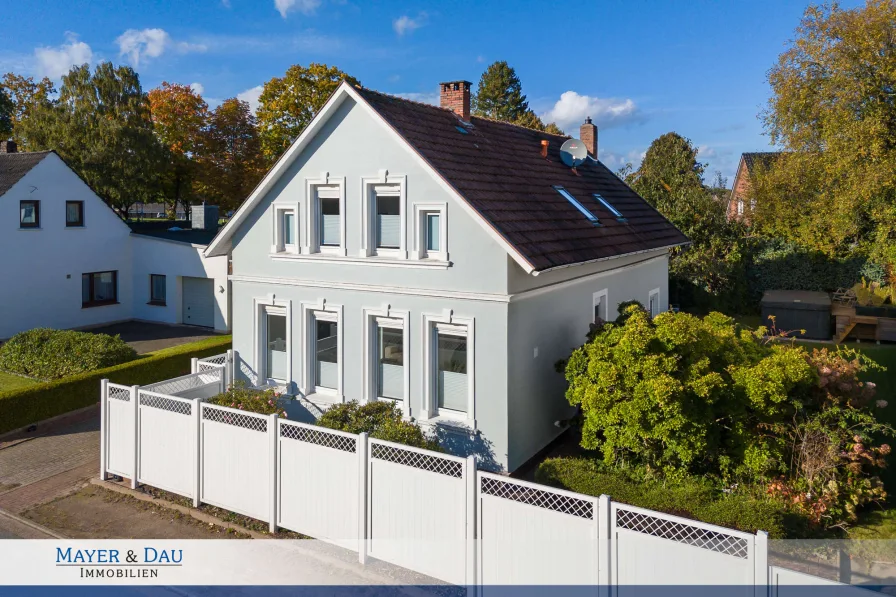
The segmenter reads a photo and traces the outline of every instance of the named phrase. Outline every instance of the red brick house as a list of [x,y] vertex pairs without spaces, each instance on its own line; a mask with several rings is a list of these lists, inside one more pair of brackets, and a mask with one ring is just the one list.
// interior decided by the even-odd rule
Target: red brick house
[[768,168],[782,152],[754,152],[750,153],[743,153],[738,166],[727,207],[727,220],[739,219],[749,223],[751,211],[755,208],[755,199],[750,198],[751,184],[751,179],[757,167]]

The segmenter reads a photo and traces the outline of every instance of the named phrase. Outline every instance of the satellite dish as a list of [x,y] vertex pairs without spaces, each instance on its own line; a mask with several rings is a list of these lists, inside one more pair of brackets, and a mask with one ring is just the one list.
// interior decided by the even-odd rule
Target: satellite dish
[[588,152],[584,143],[578,139],[569,139],[563,143],[560,149],[561,158],[564,164],[571,168],[575,168],[588,160]]

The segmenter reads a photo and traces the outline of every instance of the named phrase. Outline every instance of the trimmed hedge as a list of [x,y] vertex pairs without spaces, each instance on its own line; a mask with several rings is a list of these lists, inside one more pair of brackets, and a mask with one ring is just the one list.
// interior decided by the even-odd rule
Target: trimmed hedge
[[86,372],[117,365],[137,359],[137,352],[117,335],[99,334],[69,330],[61,330],[46,328],[35,328],[15,335],[0,347],[0,369],[10,372],[46,380],[59,379]]
[[752,533],[763,529],[772,538],[791,538],[805,536],[808,527],[805,521],[790,513],[785,503],[756,497],[744,492],[723,493],[706,480],[693,478],[677,482],[637,478],[633,472],[610,467],[597,460],[581,458],[550,458],[540,464],[535,474],[536,482],[592,496],[609,495],[614,501]]
[[230,335],[211,338],[149,353],[129,362],[53,381],[36,384],[0,393],[0,434],[5,432],[97,403],[100,397],[100,379],[107,378],[114,383],[126,385],[144,385],[190,373],[190,358],[201,358],[222,353],[231,347],[232,340]]

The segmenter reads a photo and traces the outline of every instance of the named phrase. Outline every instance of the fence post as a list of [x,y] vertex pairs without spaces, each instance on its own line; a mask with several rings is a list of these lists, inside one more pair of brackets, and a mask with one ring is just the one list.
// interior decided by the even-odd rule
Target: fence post
[[276,413],[269,415],[269,428],[271,471],[271,490],[269,531],[272,535],[277,532],[277,512],[278,474],[277,451],[279,438],[278,419],[278,415]]
[[199,359],[195,357],[191,358],[191,374],[194,374],[198,372],[198,363]]
[[611,579],[610,575],[612,558],[611,550],[612,546],[611,536],[612,532],[611,509],[611,501],[609,496],[605,495],[600,495],[598,502],[598,508],[596,524],[597,526],[598,548],[598,573],[599,595],[602,597],[609,597]]
[[101,379],[101,396],[100,447],[100,480],[107,480],[107,475],[106,471],[107,465],[107,455],[108,445],[107,436],[108,432],[107,421],[108,397],[108,379]]
[[477,505],[477,474],[475,457],[471,455],[466,458],[464,465],[464,474],[466,501],[466,569],[465,582],[467,589],[467,594],[471,597],[475,595],[476,578],[477,546],[476,537]]
[[223,382],[225,387],[223,391],[226,391],[228,387],[232,385],[233,381],[233,375],[234,353],[233,349],[228,349],[226,353],[224,373],[224,377]]
[[198,508],[200,504],[202,453],[201,426],[201,420],[202,400],[196,400],[192,402],[193,409],[192,414],[194,419],[193,423],[195,437],[194,446],[194,465],[193,504],[194,508]]
[[139,385],[133,385],[131,388],[131,400],[133,407],[134,440],[133,461],[133,472],[131,480],[131,489],[136,489],[138,486],[138,470],[140,459],[140,435],[139,412]]
[[367,496],[368,454],[369,448],[368,439],[368,435],[365,431],[359,434],[357,442],[357,448],[359,479],[359,505],[358,520],[359,524],[358,533],[358,553],[359,563],[366,564],[367,554],[368,549],[367,542]]
[[754,585],[755,589],[754,593],[755,597],[767,597],[769,589],[768,544],[768,534],[764,531],[757,531],[754,542]]
[[232,386],[236,380],[237,371],[239,367],[239,352],[236,350],[230,350],[231,356],[230,377],[229,381]]

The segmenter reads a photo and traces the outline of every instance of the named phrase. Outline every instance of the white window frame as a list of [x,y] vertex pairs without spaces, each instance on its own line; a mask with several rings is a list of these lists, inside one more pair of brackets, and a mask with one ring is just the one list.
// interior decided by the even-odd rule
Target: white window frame
[[[413,208],[414,234],[414,245],[411,256],[414,260],[431,260],[445,262],[449,260],[447,245],[447,203],[414,203]],[[427,215],[439,213],[440,250],[436,252],[426,251],[426,224],[425,219]]]
[[[407,177],[403,175],[389,175],[387,170],[380,170],[378,177],[365,177],[361,179],[362,215],[361,248],[358,254],[362,257],[378,256],[383,257],[391,257],[399,259],[407,259],[408,254],[407,247]],[[400,228],[399,248],[378,248],[376,233],[376,203],[378,195],[387,196],[399,196]]]
[[[647,308],[650,313],[651,317],[658,315],[662,312],[660,299],[661,297],[661,293],[659,287],[650,291],[648,295],[648,299]],[[654,314],[650,309],[650,300],[653,296],[657,296],[656,301],[657,312]]]
[[[304,230],[304,239],[303,252],[310,254],[324,254],[346,256],[346,220],[345,177],[334,177],[323,171],[318,179],[306,179],[306,203]],[[336,246],[324,246],[320,244],[320,198],[334,198],[339,200],[340,216],[340,244]]]
[[738,199],[737,202],[736,209],[737,215],[743,215],[744,211],[744,203],[743,199]]
[[[452,310],[446,310],[442,315],[423,314],[422,339],[424,366],[423,408],[420,419],[431,419],[440,418],[463,421],[475,430],[476,426],[475,395],[475,318],[455,318]],[[467,342],[468,405],[466,413],[439,408],[436,388],[437,350],[436,345],[437,333],[440,328],[447,333],[465,331]]]
[[[272,383],[289,386],[292,382],[292,317],[291,300],[275,299],[272,294],[267,297],[253,299],[253,336],[256,371],[257,378],[265,383]],[[287,359],[286,380],[271,379],[266,377],[266,318],[267,313],[278,314],[275,310],[282,312],[286,317],[286,337]]]
[[[363,376],[364,382],[364,389],[363,398],[366,403],[381,400],[392,402],[401,402],[400,406],[404,417],[410,418],[412,411],[410,403],[411,396],[410,389],[410,358],[409,350],[410,328],[410,313],[406,311],[393,310],[387,305],[380,309],[363,309],[364,333]],[[376,330],[380,327],[391,329],[401,329],[403,333],[403,351],[404,399],[400,401],[379,397],[377,390],[377,368],[375,363],[378,353]]]
[[592,294],[592,306],[591,315],[592,323],[597,323],[594,314],[595,308],[600,302],[603,306],[606,317],[603,321],[609,321],[608,289],[605,288]]
[[[301,228],[299,214],[299,204],[274,204],[273,238],[272,253],[285,253],[298,254],[301,245],[299,232]],[[293,237],[296,242],[288,245],[283,242],[284,237],[283,230],[283,215],[286,213],[292,213],[294,218],[294,224]]]
[[[305,302],[301,303],[302,319],[302,345],[304,352],[304,357],[302,361],[302,392],[305,398],[313,402],[318,401],[328,403],[344,402],[344,329],[343,306],[329,303],[324,298],[315,303]],[[315,385],[314,365],[316,357],[316,328],[314,324],[318,319],[326,321],[333,321],[337,323],[337,386],[336,390],[320,387]]]

